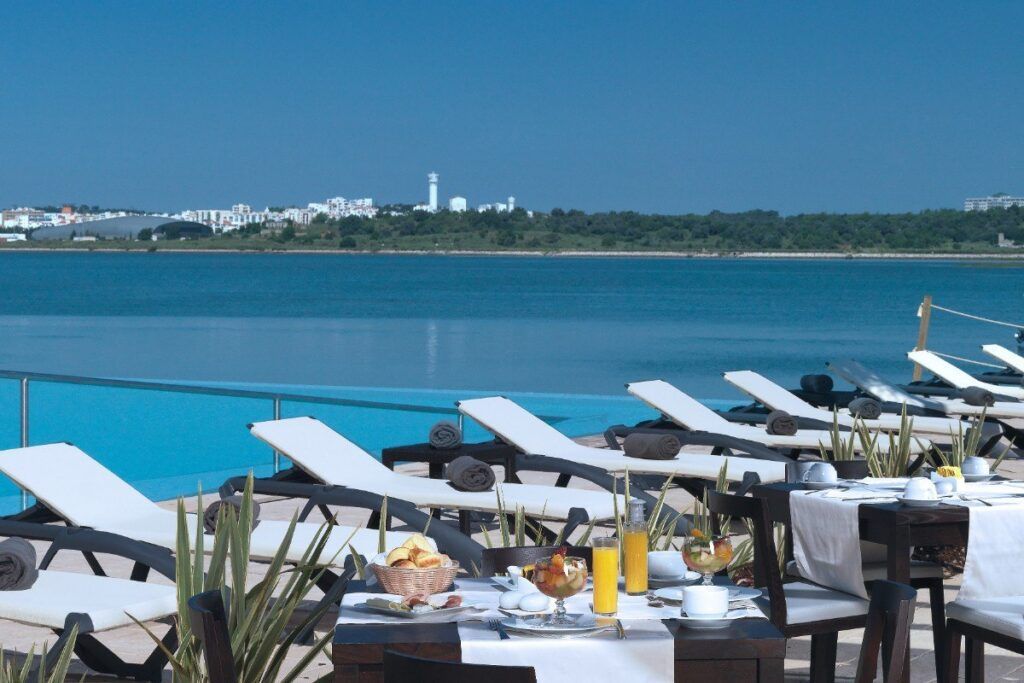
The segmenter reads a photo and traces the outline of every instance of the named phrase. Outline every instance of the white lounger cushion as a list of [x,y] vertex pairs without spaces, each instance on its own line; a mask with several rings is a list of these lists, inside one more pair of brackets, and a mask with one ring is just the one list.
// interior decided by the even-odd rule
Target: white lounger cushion
[[[730,422],[674,386],[662,380],[653,380],[627,384],[627,391],[680,426],[692,430],[723,434],[764,444],[773,447],[807,449],[818,449],[819,445],[832,443],[830,432],[822,430],[801,430],[794,436],[768,434],[763,428]],[[916,452],[928,447],[929,441],[911,445],[911,451]],[[884,439],[878,439],[879,450],[888,450],[888,445]]]
[[177,614],[176,590],[173,586],[92,575],[43,570],[31,588],[21,591],[0,591],[0,618],[35,626],[57,629],[63,628],[69,613],[82,613],[89,616],[95,632],[133,624],[129,614],[142,622],[150,621]]
[[947,618],[955,619],[1008,636],[1017,640],[1024,640],[1024,597],[1017,596],[994,599],[980,599],[953,601],[946,605]]
[[765,483],[785,480],[785,463],[751,458],[684,453],[671,460],[648,460],[628,457],[621,451],[586,446],[576,442],[514,402],[504,397],[489,397],[458,402],[459,410],[505,441],[525,453],[553,457],[600,468],[613,473],[629,471],[640,474],[676,475],[714,480],[725,461],[729,462],[727,473],[730,481],[741,481],[745,472],[755,472]]
[[1011,351],[1000,345],[994,344],[986,344],[981,347],[984,352],[1002,362],[1010,369],[1015,371],[1024,373],[1024,358],[1018,354]]
[[[755,372],[745,370],[724,373],[723,377],[728,382],[770,409],[784,411],[794,416],[814,419],[830,423],[836,418],[841,426],[852,427],[856,420],[851,414],[822,409],[808,403],[784,388]],[[952,433],[958,433],[958,420],[938,417],[913,416],[913,431],[947,436]],[[874,430],[898,430],[901,426],[901,415],[883,414],[876,419],[864,419],[860,421],[868,428]]]
[[[498,512],[497,492],[465,492],[456,490],[443,480],[406,475],[389,470],[369,453],[323,423],[311,417],[299,417],[256,423],[251,426],[251,433],[287,457],[298,467],[322,483],[369,491],[407,501],[419,507],[471,510],[487,512]],[[584,508],[592,520],[614,519],[615,504],[611,493],[547,486],[519,484],[498,484],[505,508],[510,511],[521,505],[530,516],[551,520],[565,520],[571,508]],[[625,498],[620,495],[618,510],[625,510]]]
[[1000,385],[984,382],[974,377],[940,357],[927,350],[917,350],[908,352],[908,358],[934,374],[944,381],[959,389],[970,387],[979,387],[998,395],[1007,396],[1017,399],[1024,399],[1024,388],[1007,385]]
[[966,416],[979,416],[984,412],[987,416],[998,419],[1024,418],[1024,403],[996,402],[994,406],[986,408],[965,403],[962,399],[954,399],[937,396],[925,397],[909,393],[900,387],[889,382],[879,375],[853,360],[847,360],[828,364],[829,370],[878,400],[941,411],[949,415]]
[[[93,528],[172,549],[176,547],[177,513],[160,507],[75,446],[63,443],[0,451],[0,471],[74,526]],[[378,531],[339,526],[332,527],[323,557],[325,561],[338,555],[337,564],[342,565],[347,554],[347,539],[355,531],[352,544],[360,554],[370,557],[377,554]],[[289,523],[262,519],[252,533],[251,552],[255,559],[272,559],[282,542]],[[289,561],[299,561],[321,525],[313,523],[298,523],[287,557]],[[411,534],[389,531],[388,547],[402,544]],[[192,535],[199,518],[189,513],[188,521]],[[208,552],[212,547],[213,536],[207,534],[204,546]]]
[[[799,581],[785,584],[783,587],[786,601],[787,623],[793,625],[816,621],[836,619],[866,615],[869,607],[869,601],[852,595],[813,584]],[[767,615],[769,607],[769,601],[763,598],[756,600]]]

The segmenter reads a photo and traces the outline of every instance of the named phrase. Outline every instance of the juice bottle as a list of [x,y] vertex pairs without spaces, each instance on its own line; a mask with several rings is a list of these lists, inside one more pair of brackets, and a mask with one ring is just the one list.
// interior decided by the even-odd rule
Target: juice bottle
[[593,613],[600,615],[613,615],[617,610],[618,581],[619,571],[619,545],[617,540],[613,537],[596,538],[593,542]]
[[644,518],[644,502],[639,500],[631,500],[628,506],[628,520],[624,528],[623,537],[625,590],[628,595],[641,595],[646,594],[648,587],[648,539],[647,528]]

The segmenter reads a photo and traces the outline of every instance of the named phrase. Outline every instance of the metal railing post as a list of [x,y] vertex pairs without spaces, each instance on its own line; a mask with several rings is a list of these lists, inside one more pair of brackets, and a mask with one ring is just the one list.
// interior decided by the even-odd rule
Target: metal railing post
[[[281,400],[278,396],[273,399],[273,420],[281,420]],[[275,474],[280,471],[281,459],[281,454],[276,448],[273,452],[273,465]]]
[[[20,446],[24,448],[29,446],[29,378],[23,377],[20,381]],[[26,489],[21,489],[21,511],[27,509],[28,505],[28,495]]]
[[457,425],[460,433],[464,433],[464,416],[460,411],[457,418]]

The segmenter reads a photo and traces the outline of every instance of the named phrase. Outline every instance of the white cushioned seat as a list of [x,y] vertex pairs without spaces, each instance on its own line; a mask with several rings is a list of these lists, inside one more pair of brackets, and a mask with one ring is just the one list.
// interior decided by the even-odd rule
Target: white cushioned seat
[[[804,582],[792,582],[784,585],[787,613],[787,623],[791,625],[817,621],[836,619],[866,615],[869,607],[868,601],[842,592]],[[764,612],[769,614],[769,601],[762,597],[759,601]]]
[[[921,561],[911,561],[910,568],[910,579],[940,578],[944,577],[943,568],[940,564]],[[887,562],[866,562],[862,569],[865,581],[885,580],[888,575]],[[786,573],[792,576],[801,577],[799,570],[795,561],[789,561],[786,566]]]
[[970,599],[951,602],[946,605],[947,617],[993,631],[1018,640],[1024,640],[1024,597],[1003,597],[995,599]]
[[129,614],[143,623],[178,613],[176,591],[173,586],[77,573],[43,570],[31,588],[20,591],[0,591],[0,618],[31,625],[62,629],[69,613],[83,613],[88,615],[96,632],[133,624]]

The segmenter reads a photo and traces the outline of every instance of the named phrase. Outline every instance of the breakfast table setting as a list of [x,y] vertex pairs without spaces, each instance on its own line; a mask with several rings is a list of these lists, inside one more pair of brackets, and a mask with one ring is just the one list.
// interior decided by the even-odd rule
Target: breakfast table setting
[[380,680],[383,651],[388,649],[427,658],[479,664],[533,667],[539,681],[564,681],[569,676],[639,676],[639,680],[670,681],[704,675],[717,679],[737,675],[754,681],[782,681],[785,639],[753,601],[761,591],[732,585],[726,576],[716,576],[710,586],[686,566],[679,550],[644,553],[642,590],[636,590],[634,570],[619,572],[617,540],[597,539],[593,559],[569,556],[563,548],[528,566],[510,566],[499,576],[478,578],[461,575],[443,589],[409,595],[410,590],[395,583],[386,569],[377,566],[366,581],[353,581],[340,603],[332,650],[336,681]]

